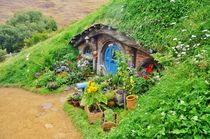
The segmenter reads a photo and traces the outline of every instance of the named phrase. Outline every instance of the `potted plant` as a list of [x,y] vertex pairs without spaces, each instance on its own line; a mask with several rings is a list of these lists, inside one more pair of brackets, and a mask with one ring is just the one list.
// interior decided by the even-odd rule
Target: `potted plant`
[[99,119],[101,118],[103,113],[102,112],[101,108],[100,107],[100,103],[104,103],[107,104],[107,99],[105,95],[103,94],[101,89],[99,85],[98,85],[94,82],[88,82],[88,85],[85,90],[83,100],[86,106],[85,109],[88,115],[88,119],[90,123],[94,123]]
[[123,90],[118,90],[116,93],[115,97],[116,101],[116,104],[119,106],[123,106],[125,103],[125,98],[126,92]]
[[111,129],[112,128],[117,127],[117,117],[118,117],[116,113],[115,113],[110,109],[106,109],[108,110],[104,111],[102,118],[102,121],[101,126],[104,131],[110,131]]
[[80,101],[82,97],[80,93],[81,92],[75,92],[73,93],[71,99],[72,97],[71,101],[73,106],[75,107],[79,107],[80,105]]
[[107,101],[107,106],[111,108],[114,108],[115,104],[115,91],[113,90],[108,91],[105,95],[107,97],[108,103]]

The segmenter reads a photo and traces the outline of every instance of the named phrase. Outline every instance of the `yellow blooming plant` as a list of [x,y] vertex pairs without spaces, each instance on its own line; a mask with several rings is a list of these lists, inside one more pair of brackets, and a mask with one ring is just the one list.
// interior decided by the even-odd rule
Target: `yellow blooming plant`
[[88,87],[87,92],[89,94],[95,93],[100,89],[96,86],[95,82],[90,82],[89,80],[88,84],[87,89]]
[[102,92],[100,86],[95,83],[96,82],[89,81],[87,86],[85,90],[84,97],[84,101],[87,106],[96,105],[98,102],[98,104],[101,103],[101,102],[106,104],[107,103],[107,99],[103,93]]

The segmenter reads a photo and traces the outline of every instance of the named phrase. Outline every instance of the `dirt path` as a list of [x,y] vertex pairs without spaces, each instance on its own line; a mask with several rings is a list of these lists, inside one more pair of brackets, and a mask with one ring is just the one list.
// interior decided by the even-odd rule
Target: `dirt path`
[[81,138],[80,134],[74,126],[63,110],[63,103],[66,97],[67,93],[62,94],[58,95],[46,96],[35,94],[21,89],[13,88],[0,88],[0,139],[79,139]]

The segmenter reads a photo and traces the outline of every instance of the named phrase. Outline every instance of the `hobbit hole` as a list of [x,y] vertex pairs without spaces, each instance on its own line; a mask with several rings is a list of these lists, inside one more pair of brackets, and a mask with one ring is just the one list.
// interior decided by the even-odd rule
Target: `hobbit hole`
[[124,33],[122,33],[116,30],[116,29],[106,25],[99,24],[95,24],[73,38],[70,42],[70,44],[79,49],[79,52],[81,56],[87,58],[93,62],[93,68],[98,74],[102,72],[105,74],[107,73],[111,74],[115,74],[117,71],[117,58],[116,56],[117,52],[121,52],[127,54],[131,57],[131,61],[130,61],[133,65],[135,67],[139,69],[142,68],[150,68],[148,69],[155,68],[159,69],[158,68],[157,62],[151,57],[149,52],[143,49],[141,45],[139,44],[133,39]]

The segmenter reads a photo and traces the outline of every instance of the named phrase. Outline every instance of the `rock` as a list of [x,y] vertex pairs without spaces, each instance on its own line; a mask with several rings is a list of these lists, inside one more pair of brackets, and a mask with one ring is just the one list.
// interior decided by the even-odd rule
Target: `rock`
[[45,128],[50,129],[48,128],[53,128],[53,125],[48,123],[46,125],[45,123]]
[[72,90],[71,89],[71,87],[67,87],[63,90],[66,91]]
[[42,109],[46,110],[52,108],[53,104],[49,102],[47,102],[41,105]]

